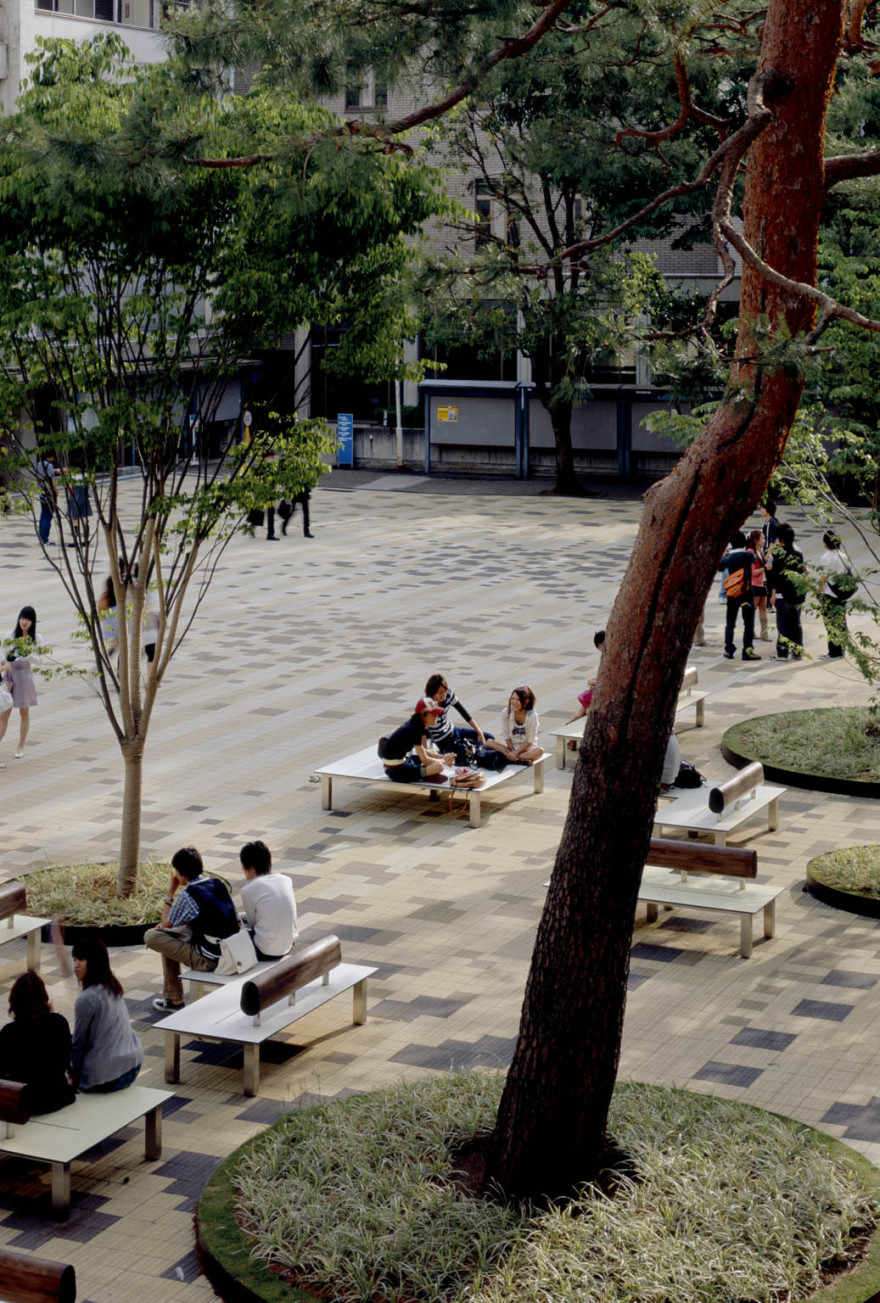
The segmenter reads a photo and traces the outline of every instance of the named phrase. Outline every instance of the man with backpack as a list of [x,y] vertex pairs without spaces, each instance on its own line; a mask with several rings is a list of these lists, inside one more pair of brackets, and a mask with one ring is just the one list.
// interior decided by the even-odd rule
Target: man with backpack
[[220,879],[205,875],[201,854],[192,846],[177,851],[171,859],[172,873],[160,923],[144,935],[144,945],[163,956],[163,995],[153,1000],[153,1007],[166,1013],[184,1007],[181,977],[181,962],[196,971],[212,971],[217,968],[221,953],[219,941],[239,932],[239,918],[228,889]]
[[743,643],[742,660],[757,661],[762,659],[753,649],[755,612],[752,588],[752,566],[756,560],[754,552],[746,547],[746,540],[742,531],[737,531],[732,537],[729,550],[722,559],[719,568],[723,575],[723,583],[727,606],[724,653],[725,659],[733,659],[736,651],[734,637],[737,613],[742,611],[743,629]]

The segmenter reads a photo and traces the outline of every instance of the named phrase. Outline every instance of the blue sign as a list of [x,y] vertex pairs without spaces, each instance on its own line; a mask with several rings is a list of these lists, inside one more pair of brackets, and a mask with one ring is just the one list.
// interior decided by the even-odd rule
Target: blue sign
[[337,463],[339,467],[346,466],[353,467],[353,414],[337,414],[337,438],[338,442],[337,457]]

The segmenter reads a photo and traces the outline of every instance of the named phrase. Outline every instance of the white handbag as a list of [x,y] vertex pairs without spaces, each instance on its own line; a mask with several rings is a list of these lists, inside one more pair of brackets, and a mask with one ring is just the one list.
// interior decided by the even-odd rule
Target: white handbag
[[13,705],[13,699],[11,691],[5,681],[0,680],[0,715],[4,714],[11,710]]
[[215,972],[219,975],[234,975],[244,973],[257,964],[258,960],[256,951],[249,931],[243,927],[237,932],[226,938],[218,939],[221,953]]

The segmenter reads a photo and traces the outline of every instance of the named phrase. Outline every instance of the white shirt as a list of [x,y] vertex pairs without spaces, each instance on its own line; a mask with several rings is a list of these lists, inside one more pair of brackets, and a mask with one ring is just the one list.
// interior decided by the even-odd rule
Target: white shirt
[[248,925],[254,930],[254,943],[263,954],[277,956],[286,954],[292,947],[298,936],[297,910],[292,882],[284,873],[268,873],[247,881],[241,890],[241,899]]

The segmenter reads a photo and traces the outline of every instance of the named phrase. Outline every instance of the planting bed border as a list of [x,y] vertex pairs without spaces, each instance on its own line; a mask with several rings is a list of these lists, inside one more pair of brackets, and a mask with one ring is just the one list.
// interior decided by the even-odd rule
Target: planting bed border
[[[880,780],[863,780],[825,775],[811,771],[788,768],[768,762],[742,745],[739,732],[759,719],[781,718],[787,715],[808,713],[804,711],[789,711],[763,716],[756,716],[737,724],[726,730],[722,738],[721,751],[725,759],[737,769],[757,760],[762,764],[766,780],[792,787],[797,787],[843,795],[880,798]],[[826,710],[835,710],[839,707],[822,707],[809,713],[819,714]]]
[[848,913],[880,919],[880,897],[872,897],[831,885],[812,875],[811,868],[818,859],[823,859],[825,855],[819,856],[808,862],[806,873],[806,886],[815,897],[823,902]]
[[[262,1138],[257,1134],[223,1160],[209,1177],[196,1209],[195,1226],[198,1255],[206,1277],[225,1303],[322,1303],[319,1298],[296,1289],[282,1277],[258,1262],[251,1261],[249,1243],[235,1216],[234,1205],[233,1172],[241,1156]],[[802,1303],[880,1303],[880,1229],[878,1225],[867,1253],[856,1267],[805,1299]],[[880,1170],[861,1154],[840,1141],[814,1128],[808,1128],[830,1149],[847,1161],[861,1174],[876,1196],[880,1196]]]

